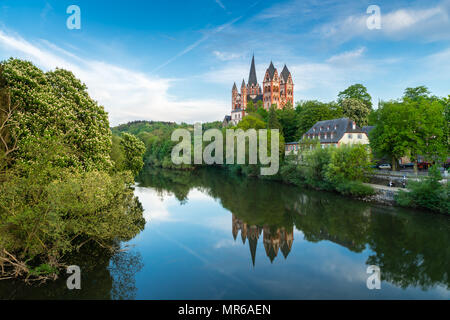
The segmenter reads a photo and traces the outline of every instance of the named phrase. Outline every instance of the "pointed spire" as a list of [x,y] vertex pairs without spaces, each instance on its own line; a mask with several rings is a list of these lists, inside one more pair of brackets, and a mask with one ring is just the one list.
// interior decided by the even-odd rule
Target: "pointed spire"
[[290,74],[290,72],[285,64],[284,67],[281,73],[281,78],[286,82],[287,82]]
[[254,56],[253,54],[250,71],[249,78],[248,82],[249,86],[255,85],[256,87],[257,83],[257,78],[256,74],[255,61]]
[[241,87],[245,87],[246,86],[245,81],[243,78]]
[[271,61],[268,69],[267,70],[269,73],[269,79],[272,80],[274,76],[276,70],[274,66],[272,61]]
[[235,81],[232,89],[233,91],[237,91],[237,87]]

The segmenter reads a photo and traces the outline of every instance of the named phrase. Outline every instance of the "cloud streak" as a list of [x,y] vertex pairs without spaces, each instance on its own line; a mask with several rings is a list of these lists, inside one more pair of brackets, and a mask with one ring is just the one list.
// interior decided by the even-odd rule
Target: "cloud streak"
[[180,100],[173,96],[169,92],[178,80],[152,77],[140,72],[113,65],[106,62],[84,59],[47,41],[43,40],[38,43],[32,43],[17,35],[13,35],[0,31],[0,48],[4,49],[1,55],[6,57],[13,56],[30,60],[45,70],[51,70],[57,67],[70,70],[88,86],[90,95],[100,103],[110,115],[111,125],[139,119],[169,121],[184,122],[207,121],[220,120],[221,116],[228,111],[227,102],[211,99],[190,99]]

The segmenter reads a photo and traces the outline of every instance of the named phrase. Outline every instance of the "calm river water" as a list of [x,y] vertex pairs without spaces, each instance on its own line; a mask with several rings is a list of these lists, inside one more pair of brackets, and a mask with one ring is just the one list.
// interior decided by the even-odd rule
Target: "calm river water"
[[[0,298],[53,299],[450,299],[450,218],[425,212],[367,204],[329,193],[315,192],[273,182],[239,178],[222,170],[206,169],[195,172],[182,172],[150,170],[141,175],[135,191],[145,209],[146,227],[136,238],[123,245],[127,250],[111,257],[90,252],[81,260],[82,290],[71,291],[66,288],[66,276],[53,283],[40,286],[28,286],[16,281],[0,282]],[[377,265],[381,270],[381,290],[369,290],[366,286],[368,265]]]

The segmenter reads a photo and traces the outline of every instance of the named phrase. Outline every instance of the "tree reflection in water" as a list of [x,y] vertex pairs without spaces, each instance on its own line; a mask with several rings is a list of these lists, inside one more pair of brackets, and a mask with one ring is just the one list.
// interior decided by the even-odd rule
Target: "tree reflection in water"
[[425,290],[439,284],[449,289],[450,253],[450,222],[448,217],[424,212],[393,207],[385,207],[353,200],[330,193],[305,190],[275,182],[244,178],[231,174],[225,170],[211,168],[189,172],[176,172],[164,170],[153,170],[145,172],[139,178],[140,186],[156,188],[162,198],[166,194],[173,194],[179,201],[187,202],[190,189],[196,188],[220,201],[221,205],[232,213],[232,236],[237,239],[239,230],[244,244],[248,240],[251,258],[254,265],[258,242],[262,233],[264,249],[271,262],[276,258],[280,250],[286,259],[293,246],[294,228],[302,232],[305,240],[311,242],[330,241],[344,247],[353,252],[362,253],[366,248],[370,250],[370,255],[366,262],[367,265],[378,265],[382,271],[382,279],[401,287],[416,286]]

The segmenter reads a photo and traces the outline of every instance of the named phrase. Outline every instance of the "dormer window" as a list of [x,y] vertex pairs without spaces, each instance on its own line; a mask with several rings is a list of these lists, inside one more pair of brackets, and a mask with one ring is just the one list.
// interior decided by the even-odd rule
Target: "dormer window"
[[323,127],[320,127],[320,131],[322,131]]
[[333,139],[334,135],[332,132],[330,138]]
[[335,125],[334,128],[334,130],[337,130],[337,127],[339,126]]
[[352,126],[353,130],[357,129],[356,128],[356,123],[354,122],[353,121]]
[[317,131],[316,130],[316,128],[313,128],[313,132]]
[[324,139],[327,139],[327,134],[325,132]]
[[328,124],[327,128],[328,132],[330,130],[330,126]]

